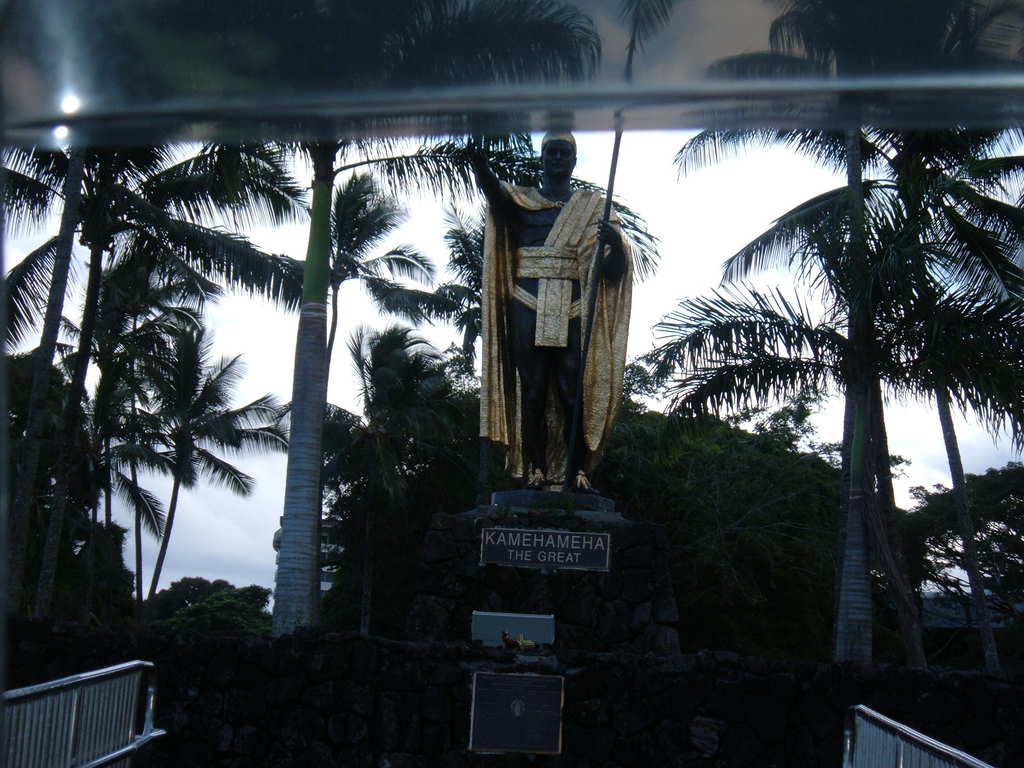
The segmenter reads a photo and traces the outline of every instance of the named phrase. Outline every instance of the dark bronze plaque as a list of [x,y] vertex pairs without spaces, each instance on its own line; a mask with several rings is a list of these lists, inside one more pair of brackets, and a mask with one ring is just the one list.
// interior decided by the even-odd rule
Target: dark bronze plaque
[[559,676],[475,672],[473,680],[472,707],[469,749],[473,751],[494,752],[514,752],[536,754],[561,754],[561,716],[564,680]]
[[546,568],[570,568],[604,570],[609,570],[610,534],[606,533],[500,528],[486,528],[481,531],[481,563],[492,563],[506,565]]

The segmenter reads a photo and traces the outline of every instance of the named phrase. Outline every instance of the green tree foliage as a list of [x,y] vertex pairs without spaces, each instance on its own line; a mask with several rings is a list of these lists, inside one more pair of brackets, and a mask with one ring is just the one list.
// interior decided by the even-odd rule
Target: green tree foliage
[[[798,401],[774,413],[749,412],[729,423],[709,416],[680,422],[644,408],[634,396],[628,397],[608,450],[592,479],[603,495],[613,498],[626,518],[665,524],[673,549],[672,577],[680,613],[679,631],[684,650],[695,651],[705,647],[784,658],[827,660],[830,654],[837,555],[839,471],[813,449],[802,447],[812,434],[809,427],[810,403]],[[642,393],[646,377],[633,365],[626,384]],[[752,430],[738,427],[737,421],[754,418]]]
[[[193,603],[178,609],[166,623],[171,626],[206,631],[246,632],[262,635],[269,634],[272,615],[266,610],[272,590],[258,585],[237,588],[225,582],[226,586]],[[222,583],[219,579],[215,584]]]
[[[370,623],[375,634],[403,638],[405,621],[412,596],[423,543],[433,513],[458,513],[476,506],[476,473],[479,406],[478,384],[468,357],[461,349],[451,348],[440,356],[439,365],[444,374],[449,431],[440,439],[412,443],[404,467],[407,489],[404,502],[389,509],[387,515],[378,515],[374,530],[374,551],[378,560],[373,570],[373,612]],[[336,629],[354,630],[358,627],[362,566],[364,550],[363,510],[370,492],[361,470],[349,463],[339,464],[353,416],[335,409],[325,429],[325,506],[329,517],[337,522],[337,534],[342,548],[333,583],[323,602],[323,625]],[[504,477],[500,467],[501,457],[494,457],[493,476]],[[505,488],[511,482],[505,477]]]
[[[1019,267],[1010,259],[1009,276],[1000,275],[1021,236],[1021,218],[1013,197],[999,199],[1015,182],[1020,158],[1002,158],[1004,132],[955,129],[927,130],[768,130],[706,131],[688,144],[676,159],[684,169],[719,160],[737,147],[779,144],[799,150],[825,166],[846,170],[846,187],[816,198],[781,218],[776,226],[731,260],[725,276],[732,281],[770,263],[794,265],[841,300],[849,348],[843,367],[848,409],[844,437],[844,509],[845,517],[844,566],[836,635],[836,660],[871,661],[871,636],[866,533],[871,532],[871,546],[898,599],[909,664],[924,665],[920,620],[909,594],[894,525],[896,511],[886,466],[887,451],[879,383],[887,351],[877,340],[879,309],[907,303],[933,279],[976,286],[1001,282],[1000,289],[1019,284]],[[771,52],[739,56],[713,64],[712,77],[845,76],[912,70],[1002,69],[1018,66],[1023,17],[1017,1],[995,2],[911,0],[899,5],[828,0],[784,0],[769,32]],[[832,196],[841,215],[827,227],[792,228],[803,217],[820,211]],[[895,203],[882,218],[872,217],[871,199],[893,196]],[[806,257],[814,253],[831,256],[825,269],[807,269],[820,259]],[[872,253],[872,234],[881,232],[886,249]],[[999,670],[993,647],[985,657],[989,673]],[[881,170],[878,181],[866,181],[863,174],[874,167]],[[876,498],[870,471],[881,468]]]
[[173,481],[161,543],[150,586],[150,598],[155,594],[166,555],[181,489],[196,488],[203,478],[243,497],[251,494],[255,480],[215,453],[240,454],[249,451],[285,450],[286,440],[279,423],[280,407],[270,394],[238,408],[230,406],[244,369],[239,356],[214,361],[211,341],[204,328],[185,327],[176,329],[171,341],[175,353],[166,360],[159,360],[149,375],[151,406],[146,410],[159,434],[160,454]]
[[[76,432],[73,466],[69,468],[69,486],[70,512],[56,547],[57,575],[54,584],[53,616],[61,619],[97,623],[123,623],[131,613],[131,606],[125,604],[126,578],[129,600],[131,576],[123,561],[124,530],[115,524],[101,525],[91,522],[88,513],[96,503],[100,490],[96,471],[99,457],[93,450],[88,424],[82,424]],[[52,367],[49,377],[52,383],[44,403],[39,460],[32,485],[33,499],[28,520],[26,556],[26,570],[30,579],[34,579],[40,568],[46,530],[46,522],[52,501],[50,480],[58,457],[57,440],[63,403],[68,389],[67,377],[61,367]],[[23,445],[34,363],[32,354],[8,357],[9,384],[11,393],[9,415],[13,449],[16,455]],[[88,562],[90,544],[93,548],[94,559],[91,570]],[[87,586],[94,579],[94,589],[90,592]],[[11,606],[16,610],[25,606]]]
[[[328,514],[338,522],[338,535],[344,552],[328,609],[347,629],[352,606],[371,606],[359,624],[361,630],[400,637],[419,559],[419,548],[433,512],[465,511],[475,505],[475,431],[478,415],[478,400],[466,381],[471,374],[464,354],[454,351],[442,358],[404,329],[390,328],[378,334],[356,333],[349,347],[362,384],[363,414],[359,416],[331,408],[325,430],[325,468],[323,474]],[[334,604],[347,589],[346,608]]]
[[[220,282],[293,303],[297,300],[295,284],[302,265],[259,252],[244,239],[221,228],[220,214],[231,216],[236,225],[293,220],[303,214],[302,193],[287,174],[280,151],[257,146],[231,148],[208,146],[185,158],[175,148],[163,147],[97,148],[65,154],[40,150],[9,150],[3,154],[8,181],[3,193],[7,199],[29,197],[27,220],[38,224],[43,202],[56,199],[62,179],[85,177],[80,205],[70,201],[60,230],[73,234],[77,226],[90,255],[82,320],[76,331],[78,350],[62,415],[61,458],[55,466],[47,538],[36,591],[35,613],[47,614],[52,600],[56,560],[68,500],[75,434],[84,411],[87,377],[98,321],[105,270],[130,265],[130,272],[184,280],[208,298],[220,295]],[[56,239],[31,252],[11,277],[12,307],[19,311],[11,325],[23,339],[34,323],[33,313],[47,307],[33,392],[45,391],[45,375],[56,340],[71,245],[68,240],[66,254],[56,253]],[[13,602],[23,601],[22,588],[27,526],[38,454],[39,416],[44,398],[34,395],[17,473],[10,520],[11,556],[9,591]]]
[[211,582],[201,577],[185,577],[177,581],[171,583],[170,587],[158,591],[146,604],[147,610],[154,620],[167,620],[173,617],[178,611],[200,602],[217,592],[226,589],[233,589],[232,585],[225,580],[219,579]]
[[[57,574],[54,584],[54,596],[50,615],[57,619],[87,623],[91,625],[114,624],[130,624],[134,619],[133,574],[125,564],[124,557],[127,530],[114,523],[108,526],[92,522],[83,514],[70,515],[60,541],[57,554]],[[41,542],[44,531],[39,529],[33,537],[30,558],[37,562],[41,556]],[[94,560],[91,567],[88,560],[90,542],[93,547]]]
[[[966,484],[975,526],[978,558],[994,623],[1005,628],[999,632],[1005,639],[1016,633],[1016,654],[1021,655],[1024,626],[1024,464],[1012,462],[1001,468],[991,468],[982,474],[966,474]],[[970,592],[964,578],[964,557],[952,489],[939,485],[931,489],[918,487],[913,490],[917,503],[914,509],[902,518],[903,532],[911,577],[922,590],[940,592],[964,616],[973,616]]]

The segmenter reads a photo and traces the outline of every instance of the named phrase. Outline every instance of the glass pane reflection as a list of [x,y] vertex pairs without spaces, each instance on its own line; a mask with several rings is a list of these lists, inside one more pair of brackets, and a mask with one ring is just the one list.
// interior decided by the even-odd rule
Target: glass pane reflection
[[66,124],[79,141],[161,141],[191,138],[292,138],[328,135],[455,133],[470,130],[541,130],[563,122],[579,129],[609,129],[620,111],[627,128],[964,124],[1005,125],[1022,121],[1024,76],[1021,70],[1024,12],[1018,4],[959,0],[690,0],[632,3],[668,12],[634,57],[632,82],[624,80],[631,30],[620,0],[586,0],[558,3],[547,0],[182,0],[11,0],[0,7],[0,69],[8,140],[27,143],[51,140],[54,127]]

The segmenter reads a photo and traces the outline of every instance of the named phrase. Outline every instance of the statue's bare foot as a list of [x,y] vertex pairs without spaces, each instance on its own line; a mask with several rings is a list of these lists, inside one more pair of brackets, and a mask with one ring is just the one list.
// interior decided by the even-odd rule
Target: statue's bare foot
[[532,477],[529,483],[525,487],[526,489],[537,490],[543,489],[548,483],[544,474],[541,470],[535,469]]
[[600,495],[599,491],[591,485],[584,472],[580,470],[576,477],[574,485],[576,492]]

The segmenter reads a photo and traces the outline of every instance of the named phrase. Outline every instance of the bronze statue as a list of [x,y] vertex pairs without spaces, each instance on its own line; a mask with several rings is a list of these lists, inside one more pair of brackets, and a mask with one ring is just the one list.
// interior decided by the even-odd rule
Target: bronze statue
[[[481,434],[507,447],[509,472],[536,488],[559,484],[568,476],[580,490],[590,489],[585,473],[591,471],[605,448],[621,400],[632,283],[632,262],[629,246],[620,233],[614,214],[610,223],[602,221],[605,200],[598,192],[573,189],[570,183],[576,160],[576,145],[571,133],[549,134],[542,141],[543,184],[539,189],[518,187],[497,180],[475,142],[469,145],[477,182],[491,206],[486,227],[482,306],[483,338],[481,402]],[[577,390],[585,325],[598,241],[606,248],[584,378],[583,399],[573,457],[567,456]]]

